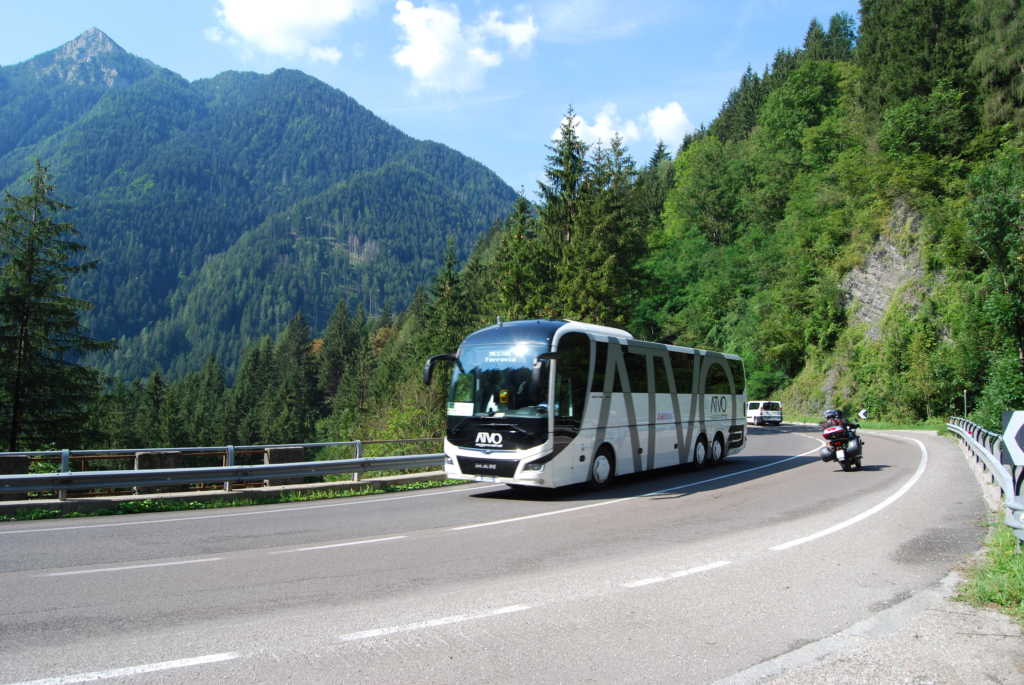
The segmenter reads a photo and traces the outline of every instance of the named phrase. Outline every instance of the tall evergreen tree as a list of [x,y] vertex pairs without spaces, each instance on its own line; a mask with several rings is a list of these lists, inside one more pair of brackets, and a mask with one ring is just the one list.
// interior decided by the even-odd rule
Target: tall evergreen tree
[[279,337],[274,349],[273,383],[262,407],[262,416],[268,429],[267,439],[277,443],[304,442],[312,439],[319,406],[316,369],[311,352],[311,330],[300,313],[294,317]]
[[336,393],[348,359],[358,344],[360,332],[354,329],[345,300],[340,300],[327,324],[319,357],[319,390],[328,404]]
[[983,100],[983,114],[985,122],[990,125],[997,125],[1009,122],[1014,124],[1018,130],[1024,129],[1024,9],[1020,0],[973,0],[971,19],[974,30],[972,44],[974,51],[970,72],[980,80],[979,90]]
[[945,79],[956,89],[969,90],[973,85],[968,74],[968,65],[970,61],[969,30],[965,10],[968,0],[862,0],[860,35],[857,48],[857,59],[862,68],[861,91],[862,102],[869,112],[878,115],[886,108],[914,96],[927,96],[940,79]]
[[110,346],[88,336],[78,318],[91,307],[87,302],[68,296],[68,280],[95,268],[96,263],[76,260],[86,247],[75,240],[77,232],[70,223],[56,221],[54,216],[70,207],[54,198],[48,172],[37,160],[26,196],[5,195],[6,203],[0,229],[0,384],[2,388],[0,421],[8,450],[54,443],[69,445],[80,439],[88,404],[98,395],[98,374],[74,362],[78,354],[104,349]]
[[543,202],[540,213],[543,224],[553,240],[564,243],[570,241],[573,223],[579,214],[587,170],[587,158],[588,146],[577,133],[578,120],[571,106],[561,123],[557,140],[548,147],[549,152],[545,169],[546,182],[538,182]]
[[826,59],[828,56],[828,43],[825,31],[817,19],[812,19],[805,35],[803,46],[804,55],[811,59]]
[[856,42],[855,20],[847,12],[840,12],[831,17],[825,40],[825,58],[834,61],[844,61],[852,59]]

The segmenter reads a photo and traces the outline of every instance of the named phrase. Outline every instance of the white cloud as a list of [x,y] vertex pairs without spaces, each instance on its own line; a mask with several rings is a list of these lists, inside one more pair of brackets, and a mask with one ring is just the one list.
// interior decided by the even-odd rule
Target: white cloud
[[409,69],[417,87],[430,90],[463,92],[480,88],[486,70],[499,66],[503,60],[503,53],[487,38],[503,41],[508,48],[520,54],[528,52],[537,33],[532,17],[513,23],[503,21],[501,11],[492,11],[483,16],[478,24],[463,25],[457,6],[427,5],[418,8],[411,0],[397,0],[393,20],[403,32],[403,44],[393,53],[396,65]]
[[485,34],[506,39],[512,50],[519,52],[528,51],[537,35],[538,31],[532,16],[518,23],[507,23],[501,20],[501,11],[494,10],[485,16],[479,27],[481,31]]
[[[577,134],[585,143],[592,144],[600,142],[607,146],[616,134],[626,143],[644,140],[662,141],[671,148],[681,143],[685,135],[694,129],[681,105],[677,102],[671,102],[661,107],[655,107],[642,115],[642,126],[631,119],[623,120],[619,114],[617,105],[613,103],[603,105],[591,123],[579,114],[574,114],[574,123]],[[560,128],[554,131],[551,136],[552,140],[557,140],[560,134]]]
[[680,103],[676,102],[671,102],[661,107],[656,107],[648,111],[644,116],[648,129],[653,137],[657,140],[663,141],[668,147],[674,147],[680,144],[686,134],[692,132],[694,128]]
[[215,11],[221,26],[208,28],[204,33],[208,40],[219,43],[242,42],[255,49],[273,55],[294,58],[304,58],[335,63],[341,59],[342,53],[338,48],[324,42],[332,30],[359,13],[370,9],[381,0],[289,0],[285,3],[278,0],[218,0],[219,8]]
[[[626,143],[639,140],[642,136],[640,127],[632,120],[623,121],[619,118],[617,105],[613,103],[606,103],[595,117],[593,123],[589,123],[578,114],[574,115],[574,121],[577,134],[583,141],[589,144],[600,142],[606,145],[610,143],[613,137],[617,135]],[[556,140],[560,134],[560,129],[556,129],[551,138]]]

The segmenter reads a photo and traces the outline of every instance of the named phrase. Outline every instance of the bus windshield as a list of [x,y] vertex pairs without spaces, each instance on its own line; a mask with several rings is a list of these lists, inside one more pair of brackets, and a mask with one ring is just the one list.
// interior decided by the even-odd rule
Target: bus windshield
[[537,364],[537,356],[549,350],[547,345],[541,343],[514,342],[466,345],[460,350],[459,361],[454,370],[448,398],[448,416],[499,417],[511,416],[537,418],[547,416],[548,363]]

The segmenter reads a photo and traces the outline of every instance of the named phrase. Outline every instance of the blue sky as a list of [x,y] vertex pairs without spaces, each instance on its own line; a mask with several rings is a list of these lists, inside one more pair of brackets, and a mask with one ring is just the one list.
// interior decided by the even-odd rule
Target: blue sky
[[195,81],[229,70],[268,72],[280,67],[300,69],[347,93],[379,116],[415,138],[436,140],[480,161],[532,199],[545,162],[546,146],[570,104],[579,116],[579,130],[588,140],[607,140],[618,131],[634,158],[644,163],[660,138],[674,149],[685,132],[711,120],[748,65],[761,72],[779,48],[798,48],[813,17],[827,27],[830,16],[843,10],[856,19],[859,3],[854,0],[631,0],[529,0],[521,3],[490,0],[187,0],[149,2],[136,0],[4,0],[0,28],[0,65],[16,64],[55,47],[96,26],[125,49]]

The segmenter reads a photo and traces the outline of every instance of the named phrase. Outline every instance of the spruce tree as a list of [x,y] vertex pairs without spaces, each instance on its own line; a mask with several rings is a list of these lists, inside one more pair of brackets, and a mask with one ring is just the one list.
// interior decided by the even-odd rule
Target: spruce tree
[[95,268],[96,263],[77,259],[86,247],[75,240],[77,232],[70,223],[57,221],[54,216],[70,207],[55,198],[47,170],[38,161],[29,182],[30,192],[22,197],[5,193],[6,206],[0,225],[0,397],[0,421],[8,450],[49,445],[76,446],[87,418],[88,404],[98,396],[98,376],[94,371],[76,363],[78,354],[110,347],[88,336],[78,317],[90,309],[89,303],[68,295],[71,278]]

